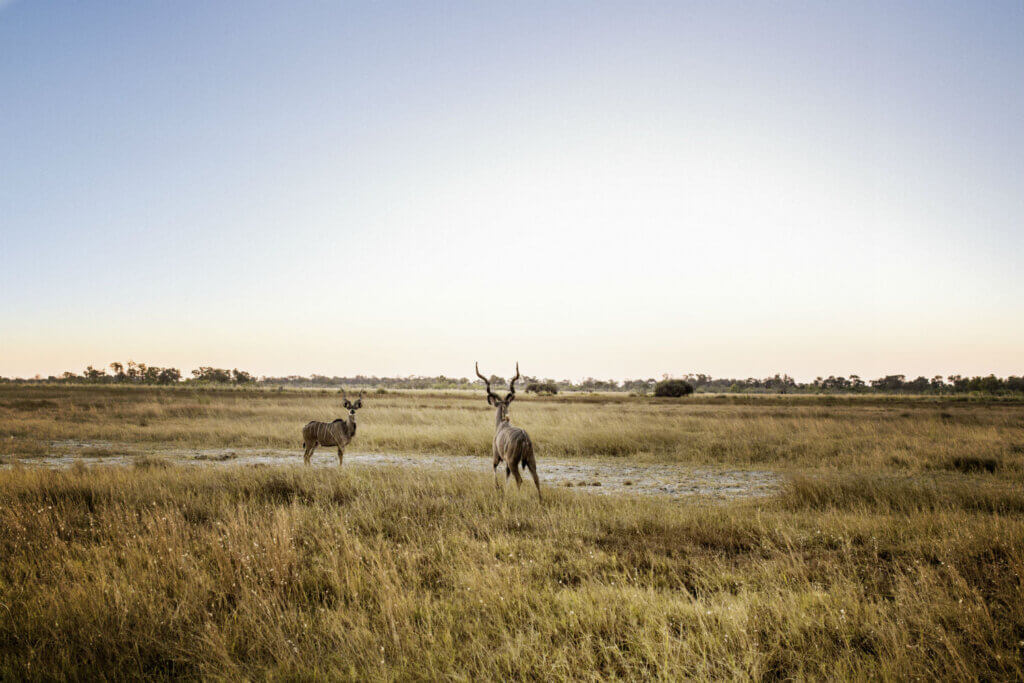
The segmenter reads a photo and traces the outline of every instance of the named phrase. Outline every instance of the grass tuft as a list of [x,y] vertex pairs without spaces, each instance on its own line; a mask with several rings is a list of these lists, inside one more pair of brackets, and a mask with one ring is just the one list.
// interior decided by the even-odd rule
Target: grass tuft
[[968,474],[981,472],[994,473],[1000,468],[1000,462],[997,458],[987,457],[967,457],[955,457],[948,461],[948,468],[957,471]]

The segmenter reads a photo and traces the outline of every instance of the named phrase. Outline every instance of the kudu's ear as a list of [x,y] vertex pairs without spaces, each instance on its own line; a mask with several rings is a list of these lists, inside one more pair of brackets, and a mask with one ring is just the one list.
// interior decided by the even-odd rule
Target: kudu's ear
[[352,405],[350,401],[346,399],[346,400],[343,401],[343,404],[346,409],[352,409]]
[[362,407],[362,401],[360,397],[355,403],[353,408],[358,409]]

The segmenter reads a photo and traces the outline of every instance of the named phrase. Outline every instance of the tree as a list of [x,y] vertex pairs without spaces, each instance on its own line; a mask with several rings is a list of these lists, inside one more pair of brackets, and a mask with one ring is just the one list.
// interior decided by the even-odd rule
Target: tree
[[781,375],[777,374],[775,376],[766,382],[766,385],[780,393],[784,394],[792,390],[797,388],[797,384],[793,378],[787,374]]
[[987,393],[995,393],[1003,389],[1003,381],[991,374],[985,377],[974,378],[977,380],[976,384],[977,388],[976,390]]
[[192,375],[196,381],[218,383],[230,383],[232,379],[230,371],[224,369],[207,366],[202,366],[192,371]]
[[135,382],[141,381],[144,375],[145,366],[140,366],[133,361],[129,360],[126,373],[128,380]]
[[929,380],[922,376],[920,376],[915,379],[906,383],[903,389],[916,393],[923,393],[929,388],[930,384]]
[[175,368],[162,368],[157,377],[157,383],[164,384],[170,384],[177,383],[181,378],[181,373],[179,369]]
[[142,373],[141,381],[149,384],[158,383],[160,374],[163,369],[156,366],[147,366],[140,363],[140,368],[143,368]]
[[904,389],[904,385],[905,375],[891,375],[871,381],[871,386],[877,390],[885,392],[898,392]]
[[109,366],[111,369],[114,376],[114,381],[121,382],[125,380],[124,367],[122,363],[118,362],[112,362]]
[[249,373],[236,368],[232,370],[232,381],[238,384],[246,384],[255,382],[255,378]]
[[653,379],[649,380],[638,379],[634,380],[626,380],[622,385],[623,390],[641,395],[645,395],[651,391],[655,383]]

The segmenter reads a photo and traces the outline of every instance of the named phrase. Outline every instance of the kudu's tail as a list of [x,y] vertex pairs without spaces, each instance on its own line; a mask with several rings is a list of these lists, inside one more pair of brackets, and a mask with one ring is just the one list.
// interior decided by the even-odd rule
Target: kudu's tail
[[526,470],[531,462],[534,460],[533,444],[527,439],[524,443],[519,443],[517,447],[519,459],[519,466],[521,470]]

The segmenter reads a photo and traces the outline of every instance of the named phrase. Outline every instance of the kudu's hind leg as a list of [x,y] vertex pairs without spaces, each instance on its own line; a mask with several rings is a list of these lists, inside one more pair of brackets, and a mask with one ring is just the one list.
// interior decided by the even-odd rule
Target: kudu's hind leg
[[314,442],[307,445],[304,455],[304,465],[310,465],[311,458],[315,450],[317,444]]
[[542,499],[535,459],[531,457],[525,461],[537,489],[539,501]]
[[512,462],[510,463],[511,471],[515,478],[517,486],[518,491],[521,487],[522,481],[522,477],[519,471],[520,465],[520,458],[516,457],[518,458],[513,458]]
[[497,474],[497,467],[502,461],[496,449],[492,449],[493,457],[492,468],[494,476],[495,485],[496,489],[501,490],[502,488],[500,481]]

